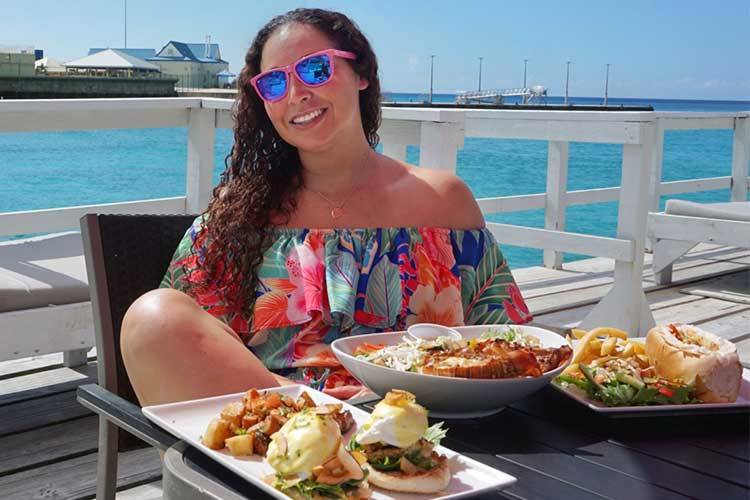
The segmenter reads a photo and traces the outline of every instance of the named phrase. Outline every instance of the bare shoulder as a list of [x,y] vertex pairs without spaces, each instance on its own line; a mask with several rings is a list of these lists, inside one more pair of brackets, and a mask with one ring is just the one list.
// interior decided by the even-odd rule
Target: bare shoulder
[[458,229],[475,229],[484,227],[484,219],[472,193],[466,184],[457,176],[450,172],[403,164],[405,168],[405,173],[402,184],[410,193],[411,203],[420,207],[421,217],[425,225],[448,227]]

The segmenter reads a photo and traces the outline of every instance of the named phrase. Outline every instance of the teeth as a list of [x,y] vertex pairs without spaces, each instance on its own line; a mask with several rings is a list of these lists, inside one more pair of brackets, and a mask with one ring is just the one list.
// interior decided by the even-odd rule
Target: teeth
[[318,109],[302,116],[296,118],[291,121],[296,124],[301,124],[306,123],[321,115],[324,111],[322,109]]

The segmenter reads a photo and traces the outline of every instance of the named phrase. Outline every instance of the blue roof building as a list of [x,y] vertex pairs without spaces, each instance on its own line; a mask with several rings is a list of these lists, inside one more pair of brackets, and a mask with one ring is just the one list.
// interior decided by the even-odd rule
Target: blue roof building
[[150,60],[157,61],[161,60],[166,61],[193,61],[211,63],[226,63],[226,61],[222,60],[218,44],[212,43],[186,43],[175,41],[169,41],[158,53],[148,59]]
[[207,43],[188,43],[171,40],[154,55],[146,60],[161,67],[162,73],[178,79],[177,87],[196,88],[213,88],[225,86],[227,82],[227,76],[221,73],[228,70],[228,63],[222,59],[218,44],[212,43],[208,39]]

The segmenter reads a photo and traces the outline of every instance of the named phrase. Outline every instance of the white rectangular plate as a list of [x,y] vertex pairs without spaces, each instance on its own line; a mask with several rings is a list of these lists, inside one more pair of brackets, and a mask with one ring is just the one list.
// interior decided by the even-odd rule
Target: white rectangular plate
[[[260,456],[237,458],[230,455],[227,450],[212,450],[201,443],[201,438],[211,420],[218,417],[223,407],[230,402],[240,401],[244,392],[228,395],[176,403],[144,407],[143,412],[150,420],[238,474],[269,494],[281,499],[290,498],[266,483],[262,479],[274,473],[273,469]],[[451,499],[468,497],[490,490],[507,487],[515,483],[516,478],[503,472],[443,447],[439,447],[435,450],[448,457],[452,478],[447,489],[437,495],[402,494],[376,488],[371,485],[373,499],[407,499],[411,500],[432,499]],[[301,385],[291,385],[267,390],[296,398],[305,390],[317,404],[334,403],[343,403],[343,407],[351,412],[356,424],[343,439],[345,443],[370,416],[367,412],[320,392]]]
[[[743,378],[737,400],[731,403],[708,403],[636,406],[608,407],[601,402],[587,397],[584,393],[576,388],[563,388],[555,379],[551,384],[554,388],[594,411],[613,417],[673,416],[680,414],[703,414],[736,413],[750,411],[750,370],[743,368]],[[645,342],[645,338],[640,337],[632,339]]]

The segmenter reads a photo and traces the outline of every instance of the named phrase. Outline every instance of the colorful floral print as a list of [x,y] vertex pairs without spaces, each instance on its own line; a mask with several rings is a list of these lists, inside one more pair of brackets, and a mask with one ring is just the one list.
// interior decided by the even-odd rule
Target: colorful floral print
[[[229,310],[216,289],[192,295],[203,308],[232,327],[270,370],[298,369],[328,392],[347,395],[359,385],[342,367],[330,350],[329,344],[338,337],[384,331],[398,331],[413,323],[427,322],[453,326],[481,324],[526,323],[532,318],[498,246],[489,230],[454,230],[443,228],[369,228],[365,229],[276,229],[273,242],[258,270],[259,282],[251,321]],[[210,248],[202,234],[202,218],[197,218],[177,248],[161,286],[191,292],[188,281],[195,276],[198,260]],[[322,370],[326,372],[325,381],[318,377]]]

